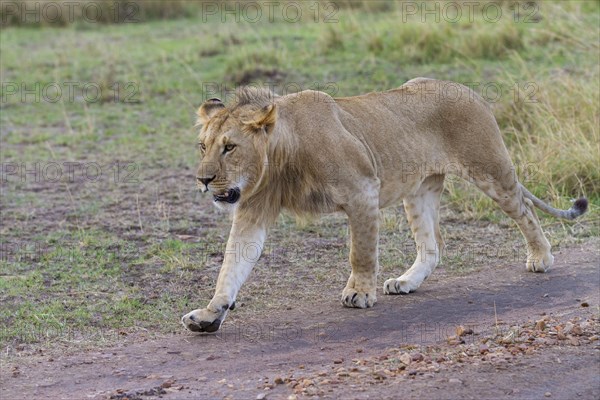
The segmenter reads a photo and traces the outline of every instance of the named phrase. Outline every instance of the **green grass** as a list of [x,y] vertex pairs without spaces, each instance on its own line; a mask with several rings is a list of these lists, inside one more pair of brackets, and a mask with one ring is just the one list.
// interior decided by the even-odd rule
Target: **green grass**
[[[539,214],[554,244],[573,237],[598,235],[597,212],[600,205],[599,134],[599,7],[597,2],[538,3],[541,20],[535,23],[514,22],[507,2],[502,2],[507,17],[494,24],[477,17],[473,22],[423,24],[414,16],[404,24],[398,3],[342,2],[334,23],[315,23],[308,11],[299,23],[288,23],[279,16],[274,22],[223,24],[215,17],[206,22],[188,10],[150,22],[112,25],[75,23],[62,28],[28,27],[2,29],[0,80],[28,85],[73,82],[97,84],[103,93],[95,103],[76,100],[21,102],[18,95],[0,103],[1,161],[22,163],[79,161],[103,166],[99,181],[63,178],[57,183],[21,181],[13,177],[2,183],[2,243],[44,248],[41,259],[15,259],[13,255],[0,263],[0,321],[2,346],[75,338],[92,341],[96,331],[119,337],[118,332],[145,329],[161,332],[177,330],[177,316],[209,300],[228,232],[228,220],[195,195],[192,184],[196,161],[194,124],[196,107],[207,97],[223,97],[239,83],[272,82],[280,93],[285,88],[324,89],[340,97],[396,87],[419,75],[462,82],[497,83],[505,90],[492,106],[521,179],[534,193],[560,207],[568,207],[571,199],[585,194],[592,201],[589,215],[577,223],[563,223]],[[296,226],[290,218],[282,216],[265,260],[241,295],[255,299],[235,314],[247,318],[255,311],[277,309],[262,292],[293,290],[299,277],[309,284],[311,296],[332,296],[323,289],[340,290],[348,274],[345,221],[337,217]],[[507,219],[491,201],[465,183],[451,180],[443,202],[447,214],[485,226],[488,221],[506,224]],[[408,267],[413,256],[406,224],[397,209],[382,215],[382,281]],[[115,181],[111,167],[116,162],[132,162],[136,167],[136,182]],[[447,263],[463,274],[473,269],[473,263],[459,253],[450,253]],[[298,248],[298,243],[307,244],[315,256],[307,258],[297,251],[286,258],[277,255],[280,248]],[[128,82],[133,82],[134,101],[126,101]],[[509,242],[519,235],[509,223],[512,234],[504,237]],[[60,246],[69,248],[67,259],[57,252]],[[461,234],[449,230],[450,239],[463,240]],[[119,86],[120,98],[114,102],[114,84]],[[276,270],[279,281],[270,277]],[[169,20],[178,15],[188,19]]]

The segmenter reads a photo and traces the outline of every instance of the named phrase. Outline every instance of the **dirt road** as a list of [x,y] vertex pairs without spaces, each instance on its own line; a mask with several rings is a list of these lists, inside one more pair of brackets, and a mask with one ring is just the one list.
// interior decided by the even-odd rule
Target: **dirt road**
[[[441,267],[416,293],[406,296],[379,296],[377,306],[368,310],[347,309],[340,306],[336,294],[325,304],[313,304],[299,293],[289,293],[298,297],[297,306],[277,314],[257,315],[249,322],[227,324],[217,335],[201,336],[184,332],[158,340],[137,341],[102,350],[63,355],[54,354],[3,360],[1,399],[148,399],[160,396],[166,399],[220,399],[291,398],[312,395],[328,398],[364,399],[368,398],[473,399],[491,398],[530,399],[591,399],[600,397],[600,350],[597,324],[584,321],[598,322],[600,279],[598,240],[592,239],[584,244],[564,249],[555,254],[556,263],[549,274],[528,274],[522,266],[489,267],[464,277],[449,276]],[[581,321],[586,332],[566,340],[529,339],[535,351],[522,348],[505,357],[487,357],[487,346],[481,344],[481,338],[506,335],[514,325],[526,329],[542,317],[563,325],[568,321]],[[418,353],[406,368],[391,357],[399,348]],[[456,337],[456,326],[463,326],[468,334]],[[432,357],[434,366],[423,372],[422,366]],[[471,357],[470,352],[474,345],[477,354]],[[392,364],[403,366],[393,372]],[[542,325],[540,332],[552,331]]]

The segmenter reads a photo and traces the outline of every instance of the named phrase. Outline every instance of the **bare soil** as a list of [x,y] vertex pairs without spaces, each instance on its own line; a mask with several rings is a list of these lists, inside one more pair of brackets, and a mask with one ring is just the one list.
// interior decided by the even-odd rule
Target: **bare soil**
[[[377,306],[368,310],[346,309],[339,304],[337,294],[316,302],[303,298],[301,290],[288,296],[297,297],[296,305],[277,312],[255,313],[250,319],[227,321],[221,331],[213,335],[199,335],[186,332],[152,340],[139,337],[108,348],[61,354],[49,349],[34,356],[7,358],[2,362],[1,399],[219,399],[273,399],[315,396],[322,398],[377,399],[417,398],[456,399],[508,398],[513,399],[595,399],[600,397],[600,347],[598,338],[600,289],[598,239],[591,239],[584,243],[561,249],[551,272],[544,274],[527,273],[522,265],[485,267],[467,276],[453,276],[440,267],[417,292],[404,296],[379,296]],[[517,347],[517,342],[488,352],[500,355],[489,357],[486,343],[507,335],[517,326],[525,332],[535,332],[534,324],[542,336],[532,336]],[[552,336],[552,324],[563,326],[570,321],[583,326],[580,336],[559,340]],[[418,352],[408,366],[396,363],[396,357],[403,352]],[[467,333],[457,337],[458,326],[464,327]],[[535,324],[545,318],[549,326]]]

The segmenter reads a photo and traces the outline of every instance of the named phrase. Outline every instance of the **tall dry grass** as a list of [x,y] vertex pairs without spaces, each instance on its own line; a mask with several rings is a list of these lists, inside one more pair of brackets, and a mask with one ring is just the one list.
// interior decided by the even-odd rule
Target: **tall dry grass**
[[24,26],[33,27],[63,27],[84,22],[100,24],[137,23],[158,20],[192,17],[199,14],[203,0],[190,1],[186,0],[83,0],[79,1],[47,0],[17,0],[19,1],[3,2],[0,8],[0,28]]
[[[498,2],[508,17],[493,23],[482,18],[454,23],[422,23],[417,16],[402,23],[397,23],[402,16],[398,9],[357,33],[344,34],[343,27],[327,28],[339,31],[324,33],[324,37],[335,38],[342,37],[344,42],[355,42],[364,53],[396,64],[401,68],[419,64],[429,76],[446,79],[445,74],[437,75],[428,71],[464,69],[469,72],[456,72],[471,82],[492,82],[503,87],[504,94],[491,104],[521,180],[537,195],[562,207],[568,207],[571,199],[585,195],[593,200],[592,209],[600,201],[600,66],[596,61],[600,58],[598,16],[599,12],[598,3],[582,2],[540,3],[533,22],[523,24],[524,16],[514,14],[515,1]],[[450,196],[457,207],[474,210],[474,215],[483,215],[491,205],[487,198],[475,193],[465,184],[453,181],[449,186]],[[570,57],[582,59],[587,69],[563,67],[555,60],[564,58],[566,64],[572,64]],[[329,40],[332,49],[337,47],[337,40]],[[355,18],[359,22],[362,17],[360,11],[356,11]]]

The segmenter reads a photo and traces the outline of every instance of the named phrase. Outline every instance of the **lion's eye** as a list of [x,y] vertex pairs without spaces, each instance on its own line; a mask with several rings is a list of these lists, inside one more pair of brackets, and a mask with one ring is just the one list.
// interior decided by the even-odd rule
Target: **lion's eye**
[[200,142],[199,141],[198,146],[202,151],[205,151],[206,149],[206,145],[204,143]]
[[224,152],[222,153],[226,153],[231,151],[237,146],[233,144],[227,144],[224,148]]

